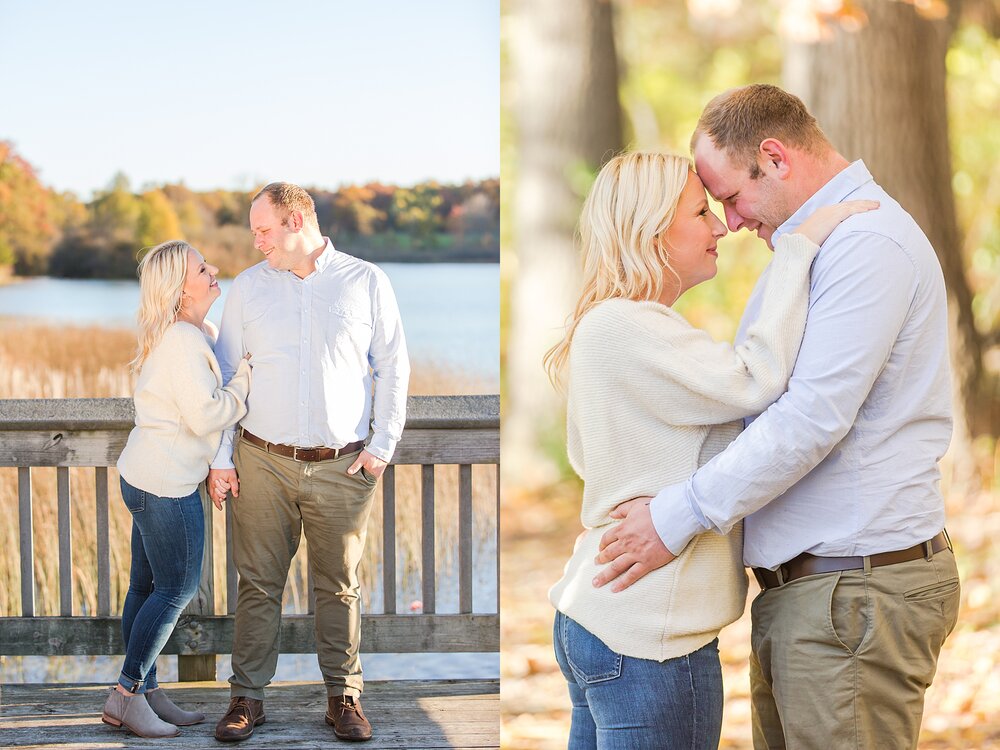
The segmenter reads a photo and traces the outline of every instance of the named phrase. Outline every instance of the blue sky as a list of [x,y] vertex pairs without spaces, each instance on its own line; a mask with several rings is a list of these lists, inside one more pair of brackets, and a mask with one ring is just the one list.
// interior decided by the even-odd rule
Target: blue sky
[[294,2],[155,0],[136,2],[93,0],[86,2],[0,0],[0,139],[14,142],[16,150],[39,170],[43,183],[88,199],[92,190],[105,187],[117,171],[125,172],[136,189],[145,184],[183,181],[193,189],[249,189],[259,183],[279,179],[324,188],[373,180],[406,185],[429,179],[450,182],[499,176],[499,0],[301,0]]

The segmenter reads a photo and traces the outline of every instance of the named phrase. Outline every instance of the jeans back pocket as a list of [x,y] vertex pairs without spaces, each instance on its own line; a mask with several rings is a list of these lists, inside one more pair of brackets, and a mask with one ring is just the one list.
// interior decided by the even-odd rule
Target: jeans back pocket
[[603,641],[569,617],[563,616],[561,625],[563,643],[567,661],[577,679],[587,684],[592,684],[617,679],[621,674],[623,657],[609,648]]
[[124,479],[120,479],[120,484],[123,501],[131,514],[135,514],[144,511],[146,496],[146,492],[130,485]]

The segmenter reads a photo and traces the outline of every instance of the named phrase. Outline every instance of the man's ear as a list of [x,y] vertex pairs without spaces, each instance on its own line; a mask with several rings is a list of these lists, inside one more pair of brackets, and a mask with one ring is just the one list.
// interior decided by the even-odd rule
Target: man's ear
[[292,231],[298,232],[302,229],[304,222],[302,211],[292,210],[290,213],[291,227]]
[[774,138],[767,138],[759,144],[758,156],[763,162],[764,173],[770,173],[778,179],[787,179],[790,174],[791,167],[789,161],[789,153],[787,148],[778,140]]

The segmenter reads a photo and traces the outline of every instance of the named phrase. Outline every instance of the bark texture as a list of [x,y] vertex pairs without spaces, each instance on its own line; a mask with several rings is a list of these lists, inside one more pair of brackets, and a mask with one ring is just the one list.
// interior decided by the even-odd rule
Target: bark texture
[[505,260],[516,265],[505,274],[512,279],[502,438],[503,473],[525,486],[553,478],[540,454],[540,439],[553,434],[562,416],[561,399],[549,383],[541,365],[544,353],[561,337],[564,323],[579,296],[579,259],[574,236],[586,181],[578,178],[597,168],[621,147],[622,134],[611,2],[599,0],[561,0],[557,2],[514,1],[507,25],[514,85],[512,93],[517,150],[516,183],[513,210],[514,254],[507,253]]
[[980,395],[983,378],[982,339],[974,325],[971,290],[965,274],[960,233],[955,214],[947,118],[945,57],[952,28],[950,19],[931,20],[921,17],[909,3],[862,0],[858,4],[868,16],[868,23],[859,31],[836,30],[829,41],[812,44],[789,43],[784,57],[784,86],[802,98],[836,148],[848,159],[863,159],[875,178],[914,218],[927,235],[939,256],[948,289],[955,402],[956,440],[961,447],[977,431],[991,429],[982,419]]

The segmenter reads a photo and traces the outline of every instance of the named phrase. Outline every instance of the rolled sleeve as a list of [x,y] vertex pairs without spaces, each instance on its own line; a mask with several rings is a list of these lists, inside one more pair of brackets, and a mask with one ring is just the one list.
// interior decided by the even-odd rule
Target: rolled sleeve
[[373,297],[374,308],[372,341],[369,351],[369,363],[372,368],[374,387],[373,434],[367,449],[373,455],[387,462],[391,460],[405,424],[407,391],[410,371],[407,349],[400,314],[395,296],[387,276],[379,270]]
[[[234,375],[244,354],[243,335],[243,294],[241,277],[237,277],[231,285],[227,295],[218,337],[214,348],[224,382],[228,382]],[[234,469],[233,455],[236,426],[223,431],[220,447],[211,464],[212,469]]]
[[675,555],[679,554],[695,536],[707,530],[703,519],[696,511],[696,507],[689,502],[687,494],[687,483],[680,483],[663,489],[651,501],[650,510],[654,526],[659,537],[670,552]]

